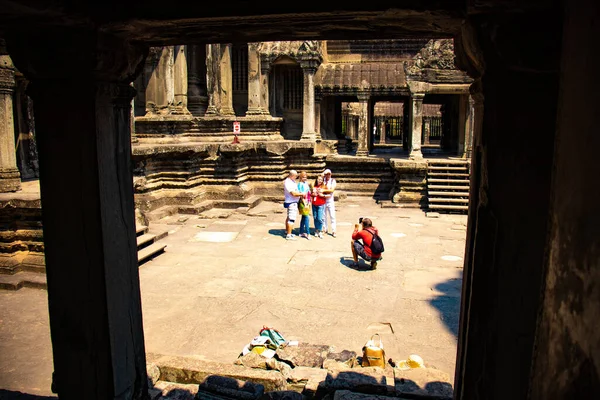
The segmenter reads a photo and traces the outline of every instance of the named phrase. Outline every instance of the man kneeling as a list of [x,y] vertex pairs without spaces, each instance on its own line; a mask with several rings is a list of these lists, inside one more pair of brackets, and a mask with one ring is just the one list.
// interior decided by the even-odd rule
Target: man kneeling
[[[378,230],[372,225],[372,221],[368,218],[360,218],[359,224],[355,224],[355,229],[352,235],[352,239],[351,246],[354,262],[353,266],[358,267],[358,256],[371,263],[371,269],[376,269],[377,261],[381,258],[381,254],[372,254],[371,245],[374,234],[378,234]],[[361,230],[358,229],[362,226]]]

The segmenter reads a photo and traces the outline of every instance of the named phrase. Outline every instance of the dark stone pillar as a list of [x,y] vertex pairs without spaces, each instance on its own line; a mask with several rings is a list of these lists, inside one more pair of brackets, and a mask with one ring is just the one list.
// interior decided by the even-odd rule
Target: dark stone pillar
[[[455,399],[483,399],[528,398],[537,315],[540,305],[545,260],[555,142],[561,34],[560,12],[537,12],[497,17],[484,14],[470,17],[463,36],[458,42],[458,59],[467,54],[481,54],[483,58],[472,61],[481,67],[485,61],[485,74],[474,83],[479,89],[473,92],[482,94],[485,106],[480,130],[476,108],[472,165],[471,192],[464,275],[455,390]],[[460,46],[473,46],[461,55]]]
[[202,116],[205,114],[208,103],[207,91],[206,72],[206,45],[190,45],[188,48],[188,109],[194,116]]
[[547,268],[544,281],[543,296],[531,377],[531,399],[563,399],[594,398],[600,391],[600,336],[598,332],[600,317],[600,220],[597,209],[600,202],[600,188],[597,184],[600,168],[598,157],[600,142],[597,125],[598,105],[597,95],[600,91],[598,72],[600,61],[598,48],[600,5],[596,0],[566,2],[559,105],[552,197],[553,201],[550,217],[551,222],[549,235]]
[[147,399],[147,379],[137,256],[130,137],[130,103],[135,91],[130,85],[142,66],[146,51],[118,39],[94,32],[71,29],[58,30],[16,35],[6,39],[17,68],[32,82],[28,92],[33,97],[40,164],[40,181],[48,291],[49,314],[54,360],[53,390],[63,399]]

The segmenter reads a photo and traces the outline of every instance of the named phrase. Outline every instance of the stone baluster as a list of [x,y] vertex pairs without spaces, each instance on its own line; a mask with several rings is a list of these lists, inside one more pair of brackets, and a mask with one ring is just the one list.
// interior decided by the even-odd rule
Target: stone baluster
[[270,63],[265,60],[261,58],[260,65],[260,71],[261,77],[260,75],[261,89],[261,106],[265,113],[265,114],[270,115],[269,92],[269,79]]
[[206,47],[207,85],[208,105],[205,116],[216,116],[221,107],[220,106],[221,99],[220,92],[220,44],[207,44]]
[[301,62],[301,66],[303,71],[304,84],[303,89],[303,128],[301,138],[301,140],[315,140],[316,137],[315,132],[315,101],[314,76],[318,67],[313,62],[307,61],[309,62]]
[[188,107],[188,79],[187,56],[187,46],[183,45],[173,46],[174,56],[173,71],[174,75],[173,79],[174,85],[174,100],[171,113],[175,114],[181,114],[185,115],[190,114]]
[[314,116],[315,122],[315,138],[316,140],[320,140],[322,139],[321,134],[321,104],[322,96],[320,95],[315,95],[315,118]]
[[369,100],[370,100],[370,96],[366,93],[362,93],[358,95],[359,105],[359,122],[357,143],[357,147],[356,156],[368,156],[369,152],[368,145],[368,140],[370,132]]
[[381,144],[385,144],[386,142],[386,124],[385,119],[382,119],[380,127],[380,138],[379,143]]
[[261,76],[261,63],[259,51],[259,43],[248,43],[248,110],[246,115],[261,115],[267,113],[263,106],[262,100]]
[[422,121],[423,123],[422,113],[424,94],[422,93],[413,93],[411,96],[411,102],[410,125],[412,127],[409,145],[409,159],[422,159],[423,157],[421,150],[422,132]]
[[3,54],[4,43],[2,40],[0,43],[0,193],[17,191],[21,189],[21,184],[20,173],[17,167],[17,163],[15,147],[13,109],[13,95],[15,84],[15,73],[11,57],[7,54]]
[[151,48],[148,60],[145,65],[146,73],[149,78],[146,90],[146,116],[169,114],[174,103],[174,96],[175,92],[174,83],[174,46],[167,46],[165,47],[159,47]]
[[231,54],[232,52],[232,44],[223,44],[219,47],[221,51],[219,64],[220,72],[219,76],[220,80],[219,90],[220,88],[220,99],[221,97],[219,114],[224,116],[235,115],[233,107],[233,93],[232,82],[233,78]]

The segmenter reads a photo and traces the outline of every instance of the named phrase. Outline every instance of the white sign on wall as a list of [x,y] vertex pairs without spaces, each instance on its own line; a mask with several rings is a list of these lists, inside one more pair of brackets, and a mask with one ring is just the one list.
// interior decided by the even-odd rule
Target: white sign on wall
[[234,121],[233,124],[233,133],[240,133],[240,122],[238,121]]

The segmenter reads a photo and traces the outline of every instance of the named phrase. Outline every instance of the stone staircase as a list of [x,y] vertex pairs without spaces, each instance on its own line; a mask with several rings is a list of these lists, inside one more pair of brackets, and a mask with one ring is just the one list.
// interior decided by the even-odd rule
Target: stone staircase
[[[24,287],[42,289],[47,289],[46,276],[43,266],[38,268],[24,267],[18,267],[13,270],[5,269],[0,269],[0,290],[18,290]],[[168,232],[154,233],[150,233],[147,226],[139,226],[136,230],[138,255],[138,267],[144,263],[164,252],[166,245],[158,242],[161,239],[168,235]],[[39,253],[42,258],[43,253]]]
[[138,266],[139,266],[158,255],[164,252],[167,244],[159,243],[158,241],[168,235],[168,232],[155,233],[150,233],[147,226],[138,226],[136,230],[138,257]]
[[222,200],[214,199],[204,200],[196,204],[186,205],[166,205],[146,213],[146,218],[150,221],[159,221],[166,217],[182,214],[191,215],[200,215],[212,211],[224,210],[235,211],[243,213],[247,212],[264,200],[273,200],[267,196],[253,195],[244,199],[232,200]]
[[470,161],[466,160],[429,160],[427,168],[427,208],[431,211],[456,212],[465,213],[468,211],[470,183]]

